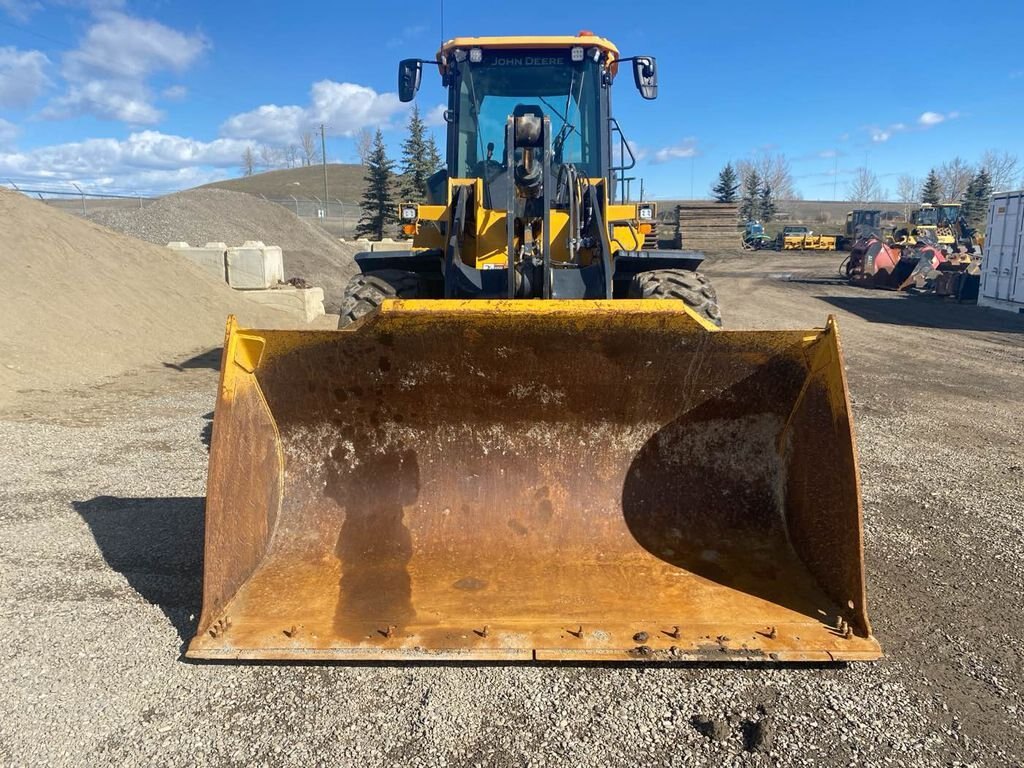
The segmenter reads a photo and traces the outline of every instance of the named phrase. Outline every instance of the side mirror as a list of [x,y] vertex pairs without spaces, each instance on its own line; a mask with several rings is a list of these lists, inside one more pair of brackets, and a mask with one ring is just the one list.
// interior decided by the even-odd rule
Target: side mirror
[[422,69],[422,62],[418,59],[407,59],[401,61],[399,65],[398,82],[399,97],[401,102],[409,102],[413,100],[420,86]]
[[656,98],[657,94],[657,69],[655,57],[635,57],[633,60],[633,69],[635,85],[643,98],[647,100],[652,100]]

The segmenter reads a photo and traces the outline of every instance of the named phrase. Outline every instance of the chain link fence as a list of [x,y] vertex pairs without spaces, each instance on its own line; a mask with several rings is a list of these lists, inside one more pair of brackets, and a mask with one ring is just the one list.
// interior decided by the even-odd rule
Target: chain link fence
[[361,214],[359,204],[333,199],[325,201],[315,197],[311,199],[290,196],[286,198],[270,198],[260,195],[261,199],[283,206],[302,218],[315,220],[335,237],[353,238]]
[[[74,184],[65,187],[47,186],[9,181],[2,186],[20,192],[59,209],[85,216],[100,210],[131,208],[142,208],[153,203],[162,196],[154,194],[121,194],[87,191]],[[263,195],[257,195],[260,199],[280,205],[302,218],[314,221],[336,237],[354,238],[360,215],[359,204],[336,199],[300,198],[290,196],[286,198],[270,198]]]
[[7,188],[38,199],[44,203],[60,209],[86,216],[92,212],[114,208],[142,208],[155,201],[158,197],[141,194],[119,194],[100,192],[86,192],[77,185],[71,184],[72,189],[39,186],[30,184],[18,184],[13,181],[3,185]]

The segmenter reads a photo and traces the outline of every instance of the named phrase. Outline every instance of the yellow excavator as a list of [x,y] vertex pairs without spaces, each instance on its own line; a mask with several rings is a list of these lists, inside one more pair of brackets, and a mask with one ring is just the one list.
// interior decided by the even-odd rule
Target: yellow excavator
[[447,93],[447,169],[431,179],[427,203],[401,205],[400,220],[412,239],[408,252],[364,253],[346,295],[339,330],[297,331],[240,328],[229,318],[210,455],[202,614],[186,655],[201,659],[356,660],[841,661],[879,657],[866,610],[861,500],[849,401],[836,325],[796,330],[721,330],[716,291],[699,271],[700,253],[642,248],[653,208],[622,202],[613,141],[624,142],[610,108],[611,86],[624,66],[644,99],[657,95],[656,61],[650,56],[623,58],[612,43],[585,31],[576,36],[455,38],[442,45],[434,61],[404,60],[399,67],[399,97],[413,99],[425,65],[436,66]]

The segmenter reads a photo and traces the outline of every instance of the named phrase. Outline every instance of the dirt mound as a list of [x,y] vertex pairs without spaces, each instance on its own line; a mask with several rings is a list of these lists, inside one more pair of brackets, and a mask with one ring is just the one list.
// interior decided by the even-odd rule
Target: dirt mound
[[341,243],[314,224],[304,221],[287,209],[248,194],[226,190],[200,188],[167,196],[142,209],[118,209],[97,211],[89,218],[114,230],[160,245],[173,241],[186,241],[193,245],[202,245],[208,242],[224,242],[230,245],[238,245],[247,240],[258,240],[283,248],[286,278],[298,277],[324,289],[327,312],[337,312],[344,287],[350,277],[358,271],[352,257],[358,251],[354,246]]
[[291,316],[257,305],[170,250],[118,234],[69,214],[0,188],[0,346],[0,405],[26,390],[64,390],[147,365],[173,362],[222,344],[225,318],[230,313],[238,314],[242,324],[293,328],[301,323]]

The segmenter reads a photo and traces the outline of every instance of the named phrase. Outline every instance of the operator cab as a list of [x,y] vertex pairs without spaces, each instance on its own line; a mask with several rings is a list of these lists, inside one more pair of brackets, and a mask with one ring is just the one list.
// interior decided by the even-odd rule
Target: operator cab
[[[633,166],[632,153],[622,139],[624,153],[629,153],[631,162],[614,166],[611,134],[619,130],[610,113],[610,86],[622,60],[613,44],[586,31],[575,37],[532,38],[520,48],[518,38],[456,38],[442,45],[436,61],[448,90],[446,168],[428,182],[430,202],[443,202],[448,178],[484,178],[490,198],[502,200],[510,183],[506,126],[509,116],[530,113],[549,120],[551,140],[550,168],[555,177],[570,165],[578,177],[608,179],[611,191],[615,188],[616,174]],[[632,61],[636,86],[645,100],[657,97],[656,61],[651,57],[634,57]],[[410,58],[399,63],[400,100],[411,101],[419,86],[423,61]],[[513,153],[516,166],[523,162],[523,151],[517,147]],[[539,146],[532,159],[544,163],[543,150]]]

